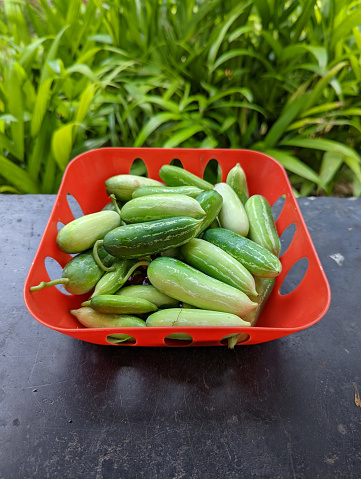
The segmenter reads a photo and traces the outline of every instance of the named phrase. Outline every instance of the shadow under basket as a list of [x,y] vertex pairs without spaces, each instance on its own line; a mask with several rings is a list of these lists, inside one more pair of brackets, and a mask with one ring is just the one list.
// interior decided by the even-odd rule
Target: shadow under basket
[[[295,198],[285,170],[276,160],[264,154],[248,150],[202,149],[115,148],[103,148],[84,153],[72,160],[67,167],[49,219],[24,286],[24,301],[31,315],[44,326],[84,341],[97,344],[133,347],[214,346],[224,346],[228,343],[223,338],[232,333],[244,333],[241,345],[256,344],[276,339],[310,327],[324,316],[330,304],[330,290],[328,282]],[[66,294],[57,286],[31,292],[30,287],[50,279],[45,263],[49,258],[58,262],[60,271],[72,256],[60,251],[55,243],[59,226],[73,220],[75,216],[68,197],[75,199],[82,213],[87,214],[99,211],[109,202],[104,183],[107,178],[119,174],[129,174],[134,160],[139,164],[139,159],[143,160],[149,178],[159,180],[159,170],[162,165],[171,163],[182,164],[185,169],[202,178],[209,162],[216,160],[219,166],[218,171],[224,182],[230,169],[239,163],[245,171],[250,195],[259,194],[265,196],[272,207],[280,211],[276,220],[276,228],[283,244],[283,233],[292,230],[293,236],[288,242],[286,250],[281,252],[282,272],[276,279],[274,288],[261,314],[256,326],[251,328],[232,327],[116,328],[84,328],[69,311],[78,308],[89,295],[77,296]],[[129,334],[133,339],[124,343],[114,344],[109,336],[119,332]],[[172,340],[171,334],[177,332],[189,333],[189,341]]]

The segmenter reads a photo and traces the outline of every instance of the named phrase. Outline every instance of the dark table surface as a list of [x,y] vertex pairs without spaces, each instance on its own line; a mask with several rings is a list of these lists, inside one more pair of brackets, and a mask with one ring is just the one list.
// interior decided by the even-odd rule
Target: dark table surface
[[0,197],[1,312],[0,335],[0,478],[146,478],[207,478],[338,478],[357,479],[361,477],[361,400],[358,406],[356,391],[361,392],[361,199],[303,198],[298,201],[331,287],[332,299],[328,313],[311,328],[271,342],[250,346],[238,346],[232,351],[224,347],[149,348],[101,346],[79,341],[45,327],[32,318],[25,307],[22,295],[23,285],[56,196],[4,196]]

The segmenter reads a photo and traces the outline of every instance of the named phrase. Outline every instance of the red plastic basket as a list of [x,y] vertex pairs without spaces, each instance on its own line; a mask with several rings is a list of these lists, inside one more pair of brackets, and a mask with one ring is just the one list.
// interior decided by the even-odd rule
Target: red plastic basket
[[[246,333],[249,337],[241,344],[256,344],[276,339],[310,327],[324,316],[330,304],[330,289],[324,272],[294,196],[286,172],[280,164],[269,156],[251,150],[198,149],[117,148],[106,148],[90,151],[82,154],[70,162],[66,170],[52,211],[24,286],[24,301],[31,315],[44,326],[81,340],[97,344],[110,345],[107,336],[119,332],[125,332],[135,338],[135,343],[120,343],[125,346],[165,346],[169,345],[214,346],[228,344],[221,339],[232,333]],[[76,198],[85,215],[100,210],[109,201],[104,186],[105,179],[114,175],[128,173],[133,161],[140,157],[148,168],[148,177],[160,180],[158,173],[161,166],[177,159],[181,161],[185,169],[201,177],[209,161],[217,159],[222,171],[222,182],[229,171],[238,161],[246,173],[250,194],[262,194],[272,206],[280,197],[284,198],[283,208],[275,223],[280,237],[290,224],[295,224],[295,233],[289,247],[281,256],[282,272],[276,279],[275,286],[255,327],[251,328],[220,327],[168,328],[130,328],[124,329],[84,328],[68,311],[79,307],[87,297],[64,294],[58,288],[53,287],[31,292],[29,287],[50,279],[45,264],[46,257],[54,258],[63,268],[71,256],[61,252],[56,245],[56,238],[59,222],[65,224],[74,219],[67,199],[69,194]],[[298,286],[288,294],[280,294],[280,288],[292,266],[301,258],[308,258],[307,270]],[[175,332],[186,332],[192,336],[193,342],[169,341],[166,336]]]

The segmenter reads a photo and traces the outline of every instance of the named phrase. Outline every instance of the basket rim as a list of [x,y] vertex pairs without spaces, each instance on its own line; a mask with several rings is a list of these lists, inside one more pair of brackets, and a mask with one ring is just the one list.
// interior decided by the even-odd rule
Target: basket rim
[[[285,177],[288,184],[289,182],[288,177],[285,169],[277,160],[265,153],[249,149],[235,149],[217,148],[213,149],[205,148],[178,148],[142,147],[138,148],[132,147],[105,147],[91,150],[79,154],[68,163],[64,171],[63,175],[55,201],[32,263],[27,275],[23,290],[23,296],[24,302],[29,312],[38,322],[51,329],[67,335],[72,335],[76,338],[76,334],[87,337],[96,331],[100,334],[106,333],[109,334],[117,332],[145,334],[141,332],[144,328],[86,328],[82,326],[78,328],[63,328],[47,322],[38,314],[34,312],[28,300],[29,290],[29,277],[36,264],[37,259],[42,249],[45,239],[45,235],[56,211],[58,202],[63,193],[64,186],[74,164],[91,155],[95,155],[99,152],[115,151],[130,152],[133,156],[137,152],[149,152],[153,153],[160,151],[164,154],[170,152],[174,158],[178,152],[184,154],[188,152],[206,153],[214,155],[218,153],[227,153],[232,152],[232,155],[246,152],[261,158],[265,158],[275,164],[279,170]],[[291,334],[308,328],[318,322],[327,312],[329,308],[331,300],[331,290],[325,273],[299,207],[291,189],[291,198],[294,202],[297,216],[299,221],[303,224],[305,232],[308,237],[309,244],[317,261],[317,266],[322,276],[325,291],[323,308],[316,317],[304,324],[292,327],[263,326],[245,327],[211,326],[175,327],[170,330],[166,327],[152,327],[152,331],[161,331],[166,335],[166,331],[173,332],[188,332],[190,328],[194,332],[199,332],[208,330],[245,333],[254,335],[257,330],[259,334],[269,332]]]

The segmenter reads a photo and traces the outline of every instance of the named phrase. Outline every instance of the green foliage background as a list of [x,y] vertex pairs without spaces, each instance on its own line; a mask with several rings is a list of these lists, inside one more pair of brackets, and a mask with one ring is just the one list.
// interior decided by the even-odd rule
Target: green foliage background
[[78,0],[4,0],[0,9],[0,192],[23,193],[53,193],[57,191],[64,169],[71,158],[86,150],[105,146],[233,148],[248,148],[265,152],[276,158],[287,170],[297,195],[339,194],[339,184],[347,185],[345,194],[361,195],[360,147],[361,143],[361,1],[335,0]]

